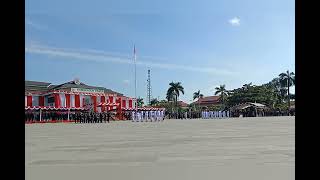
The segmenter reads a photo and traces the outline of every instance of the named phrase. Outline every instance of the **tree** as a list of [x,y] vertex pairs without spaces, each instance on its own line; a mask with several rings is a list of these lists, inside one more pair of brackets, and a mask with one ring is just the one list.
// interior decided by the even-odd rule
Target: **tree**
[[244,89],[242,90],[249,90],[252,86],[252,82],[248,83],[250,84],[244,84],[242,88]]
[[184,89],[181,84],[181,82],[172,82],[168,84],[170,85],[168,86],[170,86],[167,91],[167,97],[168,101],[173,100],[175,103],[177,108],[178,97],[180,96],[180,91],[183,95],[184,93]]
[[194,92],[193,96],[193,100],[197,99],[198,101],[198,105],[200,110],[200,103],[199,99],[202,98],[203,98],[203,94],[200,93],[200,90],[196,91],[198,92]]
[[288,104],[288,111],[290,108],[290,87],[294,85],[295,85],[295,75],[292,71],[291,74],[288,69],[286,73],[283,73],[279,74],[279,76],[280,82],[283,87],[287,87]]
[[159,100],[158,102],[157,98],[155,98],[151,100],[150,103],[151,106],[154,106],[159,104]]
[[222,103],[223,105],[225,102],[225,100],[228,95],[228,91],[225,89],[225,85],[220,85],[220,86],[215,88],[216,92],[215,91],[215,95],[219,94],[221,95],[219,95]]
[[143,100],[143,98],[139,98],[141,97],[137,98],[137,103],[138,107],[142,107],[144,103]]
[[277,104],[285,102],[284,101],[287,93],[287,89],[281,85],[280,78],[275,78],[273,79],[269,82],[270,83],[264,84],[264,85],[271,89],[273,89],[273,91],[276,95],[277,99]]

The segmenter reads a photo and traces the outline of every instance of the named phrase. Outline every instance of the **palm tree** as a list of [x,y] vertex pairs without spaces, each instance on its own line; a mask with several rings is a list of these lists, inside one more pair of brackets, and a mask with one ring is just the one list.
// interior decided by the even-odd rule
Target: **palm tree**
[[272,79],[268,84],[267,82],[267,86],[273,89],[274,89],[274,93],[276,94],[277,98],[277,103],[282,103],[285,98],[285,94],[287,94],[287,89],[282,86],[280,82],[280,78],[276,78]]
[[280,84],[281,82],[282,87],[287,87],[288,101],[288,110],[290,110],[290,86],[296,85],[295,84],[295,75],[292,71],[291,74],[288,69],[286,73],[283,73],[279,74]]
[[169,83],[169,85],[170,86],[167,91],[167,98],[168,100],[172,100],[172,98],[175,102],[177,108],[177,106],[178,98],[180,94],[180,91],[183,95],[184,93],[184,89],[181,84],[181,82],[173,82]]
[[144,103],[143,100],[144,99],[139,97],[137,100],[137,103],[138,107],[142,107]]
[[198,92],[194,92],[193,96],[193,100],[198,99],[198,104],[200,110],[200,103],[199,99],[202,98],[203,98],[203,94],[200,93],[200,90],[196,91]]
[[220,97],[222,101],[222,105],[223,104],[225,103],[225,99],[228,95],[228,91],[225,89],[225,85],[220,85],[220,86],[215,88],[216,92],[215,91],[215,95],[220,94]]
[[156,105],[160,102],[156,99],[158,98],[155,98],[151,100],[150,103],[151,107],[152,106]]

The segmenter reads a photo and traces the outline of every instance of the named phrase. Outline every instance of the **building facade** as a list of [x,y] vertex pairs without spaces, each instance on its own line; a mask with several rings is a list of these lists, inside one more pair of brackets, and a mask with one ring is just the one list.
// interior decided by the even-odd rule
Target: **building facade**
[[200,98],[196,101],[191,104],[194,105],[198,107],[204,108],[217,106],[221,105],[220,96],[205,96],[207,97]]
[[[25,106],[28,107],[39,106],[61,108],[61,107],[70,108],[74,107],[79,108],[83,108],[97,112],[104,112],[108,110],[120,110],[126,108],[131,108],[135,107],[135,99],[125,96],[122,94],[103,87],[90,86],[83,83],[76,79],[75,80],[58,85],[53,85],[50,83],[45,82],[29,81],[25,81]],[[98,107],[99,103],[113,103],[117,105],[109,107],[102,106]]]

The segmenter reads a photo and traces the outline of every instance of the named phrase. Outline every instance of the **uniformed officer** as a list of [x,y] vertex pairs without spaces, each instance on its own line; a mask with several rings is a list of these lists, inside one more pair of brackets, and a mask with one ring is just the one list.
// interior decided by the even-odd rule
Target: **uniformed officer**
[[110,116],[111,116],[109,111],[107,114],[107,122],[110,123]]

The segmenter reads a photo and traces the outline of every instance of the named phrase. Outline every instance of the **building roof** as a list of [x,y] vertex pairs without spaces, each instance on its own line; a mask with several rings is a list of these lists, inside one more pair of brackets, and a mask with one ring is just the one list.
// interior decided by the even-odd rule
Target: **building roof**
[[52,83],[43,82],[35,81],[31,81],[25,80],[25,85],[32,86],[48,86]]
[[220,103],[220,96],[205,96],[207,97],[200,98],[196,101],[191,104],[216,104]]
[[78,88],[93,89],[97,89],[102,90],[107,94],[116,94],[119,96],[123,96],[123,94],[113,91],[113,90],[102,87],[90,86],[80,82],[78,85],[75,81],[71,81],[58,85],[53,85],[50,83],[41,82],[33,81],[25,81],[25,91],[40,91],[59,90],[64,90],[72,88]]
[[266,106],[260,103],[248,103],[250,104],[257,107],[264,107]]
[[234,110],[238,109],[236,110],[240,110],[245,109],[249,107],[262,108],[262,109],[267,108],[266,106],[260,103],[255,103],[248,102],[240,104],[239,104],[232,107],[230,109]]
[[45,82],[31,81],[27,81],[26,79],[25,84],[25,91],[46,91],[50,89],[48,88],[50,84],[50,83]]
[[184,107],[188,107],[190,105],[182,101],[178,101],[179,106]]

